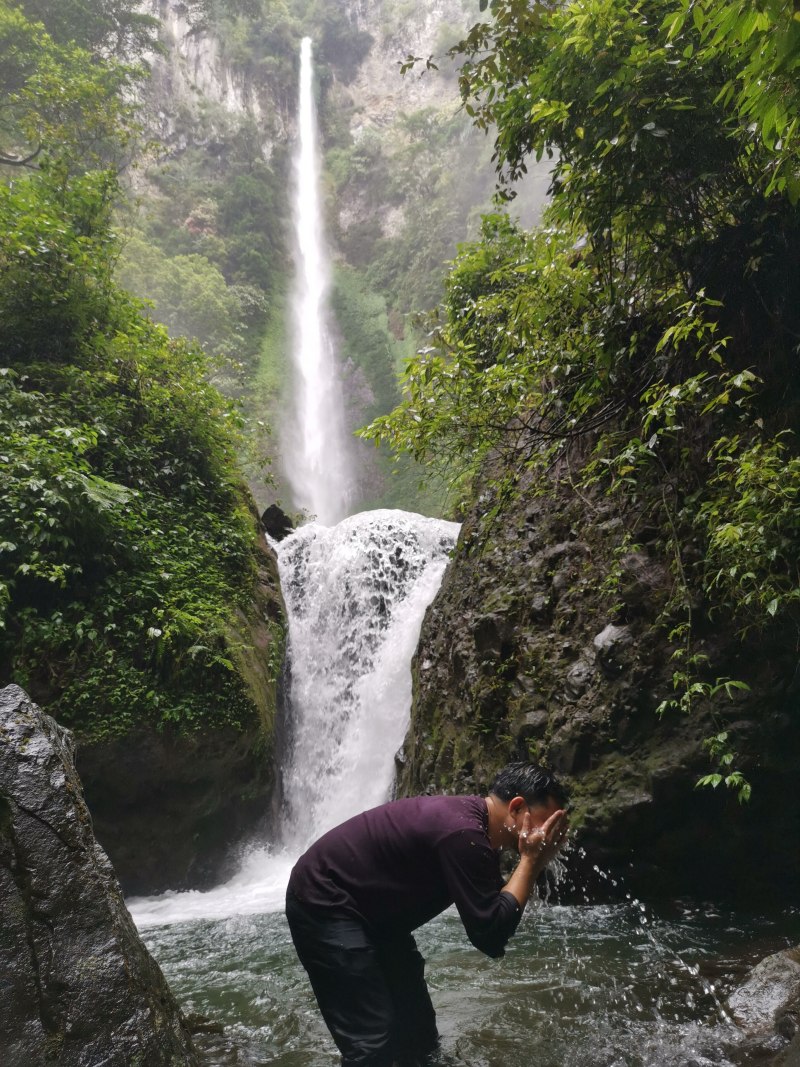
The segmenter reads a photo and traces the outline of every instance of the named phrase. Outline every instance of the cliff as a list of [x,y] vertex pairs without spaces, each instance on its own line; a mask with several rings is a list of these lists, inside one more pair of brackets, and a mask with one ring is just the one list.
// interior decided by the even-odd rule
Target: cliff
[[274,744],[284,646],[285,614],[274,554],[264,543],[259,545],[260,563],[249,610],[238,609],[230,620],[227,647],[232,672],[242,681],[251,713],[239,723],[196,722],[192,729],[170,728],[144,718],[123,735],[80,741],[76,760],[99,838],[109,855],[126,894],[144,894],[173,889],[205,887],[218,881],[227,871],[240,841],[263,827],[275,784]]
[[[509,760],[534,758],[553,766],[572,788],[574,839],[589,855],[584,863],[576,853],[571,864],[577,882],[605,894],[610,884],[591,870],[595,863],[647,894],[764,895],[791,899],[800,878],[800,858],[787,843],[798,839],[800,800],[794,785],[800,750],[800,727],[791,712],[798,698],[792,634],[743,641],[728,629],[705,623],[696,650],[708,657],[708,676],[743,678],[751,691],[735,690],[723,702],[698,701],[691,714],[657,708],[674,695],[672,649],[660,613],[672,588],[669,561],[660,555],[656,531],[638,528],[636,510],[574,492],[564,468],[554,474],[550,495],[531,495],[523,477],[517,500],[504,507],[488,492],[470,511],[440,593],[426,616],[415,661],[412,718],[399,772],[400,793],[485,790],[496,768]],[[704,740],[728,726],[747,747],[745,767],[754,787],[751,803],[739,804],[731,791],[694,788],[710,767]],[[637,529],[637,550],[625,549],[625,532]]]

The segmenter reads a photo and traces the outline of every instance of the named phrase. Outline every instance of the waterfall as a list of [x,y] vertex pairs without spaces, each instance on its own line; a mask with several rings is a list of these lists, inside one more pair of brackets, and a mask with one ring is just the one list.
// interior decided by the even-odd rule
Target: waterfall
[[281,907],[290,868],[304,848],[328,829],[356,813],[390,799],[394,777],[394,759],[408,728],[412,692],[410,667],[425,611],[437,592],[459,525],[391,509],[347,517],[353,481],[326,310],[327,274],[324,260],[319,197],[319,169],[313,101],[311,40],[301,43],[300,137],[296,168],[295,218],[298,254],[295,311],[296,419],[290,480],[297,504],[321,520],[301,527],[276,547],[289,627],[288,657],[290,677],[285,751],[281,762],[283,813],[276,843],[252,849],[231,881],[208,892],[167,893],[158,897],[128,901],[139,927],[267,912]]
[[282,760],[284,806],[279,843],[251,850],[233,880],[208,892],[169,893],[128,902],[138,926],[145,927],[189,920],[267,912],[282,907],[286,881],[295,859],[311,841],[344,819],[390,798],[394,776],[394,757],[408,729],[411,698],[411,663],[426,608],[436,595],[459,525],[400,511],[384,510],[357,514],[330,528],[313,523],[300,528],[278,546],[279,568],[288,613],[290,682],[288,744]]
[[297,149],[295,153],[293,211],[296,269],[292,301],[293,329],[292,362],[294,385],[290,422],[283,430],[283,448],[287,477],[296,506],[326,524],[334,524],[348,513],[354,496],[352,445],[345,426],[343,397],[328,316],[329,273],[323,231],[320,186],[320,165],[313,91],[312,39],[304,37],[301,47]]
[[438,588],[459,527],[455,524],[398,511],[384,510],[358,514],[329,529],[315,525],[303,527],[281,545],[278,558],[290,625],[291,733],[283,770],[285,813],[284,838],[288,847],[302,847],[349,816],[389,799],[394,777],[394,757],[404,741],[412,697],[410,663],[418,641],[422,619]]

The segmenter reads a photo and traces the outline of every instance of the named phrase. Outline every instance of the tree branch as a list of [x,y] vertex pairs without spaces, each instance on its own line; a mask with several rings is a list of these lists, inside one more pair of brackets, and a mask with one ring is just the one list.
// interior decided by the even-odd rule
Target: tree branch
[[0,165],[20,167],[28,166],[38,157],[42,150],[43,146],[39,145],[32,153],[25,157],[11,157],[0,154]]

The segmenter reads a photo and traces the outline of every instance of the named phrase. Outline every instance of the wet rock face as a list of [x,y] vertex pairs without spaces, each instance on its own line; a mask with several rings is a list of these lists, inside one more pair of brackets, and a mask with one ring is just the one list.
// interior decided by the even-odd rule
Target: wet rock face
[[192,735],[172,734],[145,724],[123,737],[89,745],[79,744],[76,763],[93,813],[96,834],[109,856],[126,895],[148,894],[169,889],[206,888],[225,875],[232,858],[232,847],[254,832],[266,816],[273,782],[270,759],[264,757],[264,741],[257,731],[218,729]]
[[[791,714],[796,662],[792,635],[755,639],[748,646],[720,620],[703,620],[702,605],[692,608],[697,625],[693,652],[705,658],[705,679],[740,678],[751,686],[711,705],[697,699],[691,715],[675,709],[658,714],[658,707],[676,696],[672,675],[680,665],[660,617],[675,584],[657,534],[634,515],[617,515],[615,500],[575,496],[568,485],[556,486],[551,496],[521,494],[498,515],[487,498],[467,516],[453,560],[423,625],[415,664],[412,717],[398,780],[400,795],[429,792],[481,792],[505,762],[530,758],[550,765],[571,787],[577,841],[591,854],[586,872],[591,880],[594,863],[624,877],[627,888],[650,894],[776,894],[787,899],[800,890],[800,853],[785,844],[797,840],[800,810],[795,771],[800,757],[800,720]],[[703,740],[727,728],[753,784],[753,801],[741,806],[731,791],[694,788],[699,777],[713,770]],[[588,887],[602,892],[602,879]]]
[[133,925],[107,857],[97,843],[74,764],[72,736],[39,710],[16,685],[0,690],[0,1018],[0,1049],[5,1067],[27,1067],[56,1063],[61,1067],[194,1067],[198,1062],[178,1008],[155,961],[151,958]]

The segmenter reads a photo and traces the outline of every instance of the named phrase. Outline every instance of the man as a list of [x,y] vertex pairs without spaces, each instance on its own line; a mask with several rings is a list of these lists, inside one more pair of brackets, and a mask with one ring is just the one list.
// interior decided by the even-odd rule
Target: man
[[[455,903],[472,945],[491,957],[502,957],[541,871],[556,854],[567,832],[566,793],[551,773],[532,763],[510,764],[496,776],[487,797],[426,796],[395,801],[360,814],[325,834],[301,857],[292,871],[287,892],[287,917],[297,953],[308,974],[325,1021],[342,1055],[342,1067],[408,1067],[422,1063],[439,1045],[435,1016],[424,978],[424,961],[410,932]],[[507,883],[501,877],[499,854],[502,849],[517,849],[520,859]]]

